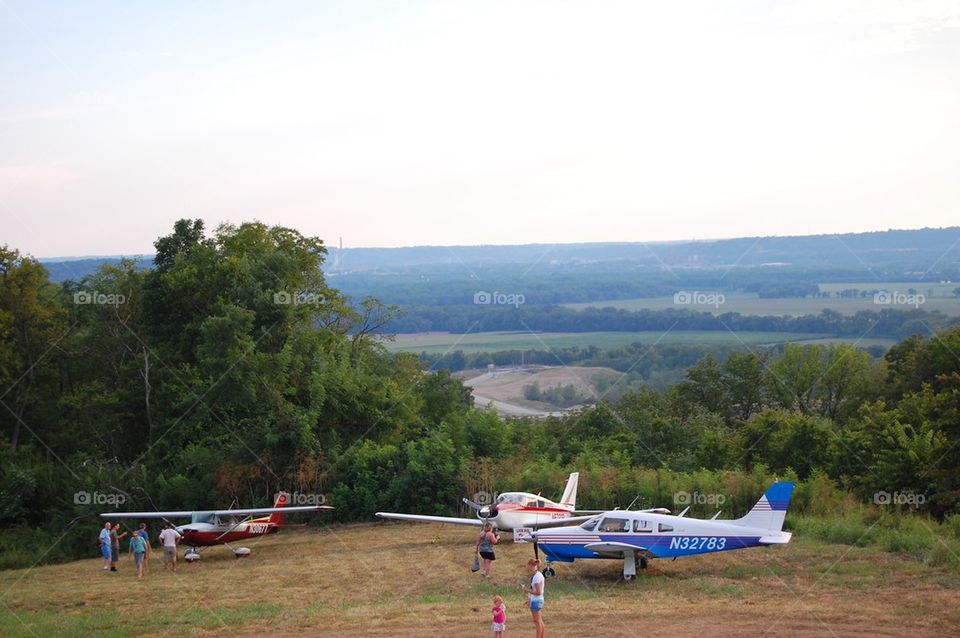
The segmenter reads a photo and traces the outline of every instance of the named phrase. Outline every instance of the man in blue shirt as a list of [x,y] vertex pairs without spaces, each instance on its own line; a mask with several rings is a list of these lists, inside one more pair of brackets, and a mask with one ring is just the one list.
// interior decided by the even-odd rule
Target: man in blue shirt
[[101,555],[104,560],[104,565],[102,569],[109,572],[111,560],[111,523],[107,522],[101,530],[99,534],[99,547]]

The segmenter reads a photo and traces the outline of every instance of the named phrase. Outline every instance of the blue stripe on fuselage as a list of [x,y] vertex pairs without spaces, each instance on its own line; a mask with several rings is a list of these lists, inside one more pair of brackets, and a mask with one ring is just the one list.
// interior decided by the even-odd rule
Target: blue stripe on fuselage
[[[657,557],[666,558],[740,549],[759,545],[759,536],[689,535],[653,535],[621,534],[599,534],[599,542],[627,543],[638,548],[644,548]],[[555,537],[538,542],[539,548],[552,560],[567,562],[579,558],[597,558],[598,554],[585,548],[586,542],[563,542],[561,538]],[[711,548],[710,539],[715,539]]]

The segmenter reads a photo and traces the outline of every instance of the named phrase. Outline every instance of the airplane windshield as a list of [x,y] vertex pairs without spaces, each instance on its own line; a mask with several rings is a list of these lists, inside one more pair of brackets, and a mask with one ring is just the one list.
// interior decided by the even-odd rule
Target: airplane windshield
[[593,531],[596,525],[600,518],[594,518],[584,522],[581,526],[581,528],[587,531]]
[[497,500],[497,504],[511,503],[512,504],[522,504],[523,500],[521,496],[516,494],[501,494]]
[[192,516],[192,523],[203,523],[214,524],[214,514],[209,512],[195,512]]

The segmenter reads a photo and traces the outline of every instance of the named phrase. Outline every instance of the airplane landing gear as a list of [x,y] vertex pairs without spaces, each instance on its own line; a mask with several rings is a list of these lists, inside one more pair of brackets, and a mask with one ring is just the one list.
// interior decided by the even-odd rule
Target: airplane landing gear
[[646,556],[638,556],[634,551],[626,551],[623,556],[623,579],[628,582],[635,579],[638,571],[647,569],[648,565],[648,560]]
[[542,574],[546,577],[551,577],[555,576],[555,570],[551,567],[553,566],[548,565],[542,570]]

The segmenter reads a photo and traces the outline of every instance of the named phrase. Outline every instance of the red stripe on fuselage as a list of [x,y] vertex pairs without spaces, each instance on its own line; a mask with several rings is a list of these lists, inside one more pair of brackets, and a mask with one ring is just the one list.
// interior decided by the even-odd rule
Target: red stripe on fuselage
[[497,512],[531,512],[536,513],[540,512],[549,513],[563,513],[570,514],[572,510],[552,507],[535,507],[521,506],[510,504],[497,505]]

